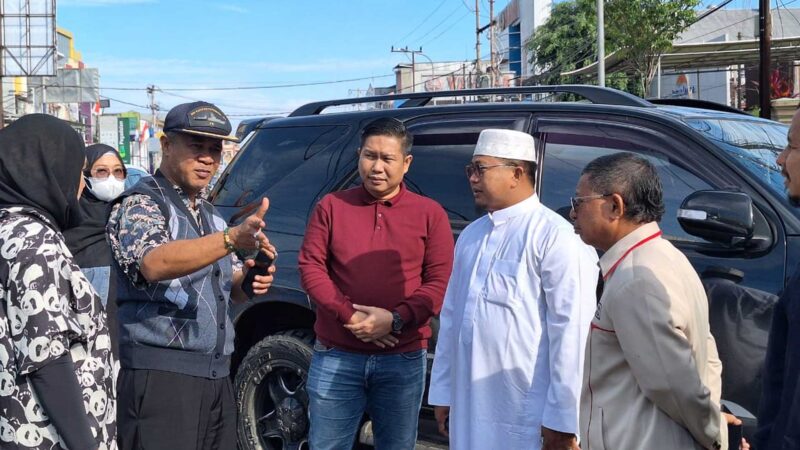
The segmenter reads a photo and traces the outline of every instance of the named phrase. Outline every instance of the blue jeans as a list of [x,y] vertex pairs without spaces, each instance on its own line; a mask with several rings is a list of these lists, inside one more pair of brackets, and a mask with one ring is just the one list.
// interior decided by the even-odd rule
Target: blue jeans
[[427,361],[425,349],[406,353],[374,355],[351,353],[328,347],[316,342],[308,378],[309,411],[310,421],[309,443],[312,450],[349,450],[353,446],[363,414],[367,412],[372,420],[376,450],[410,450],[415,448],[419,412],[423,396]]

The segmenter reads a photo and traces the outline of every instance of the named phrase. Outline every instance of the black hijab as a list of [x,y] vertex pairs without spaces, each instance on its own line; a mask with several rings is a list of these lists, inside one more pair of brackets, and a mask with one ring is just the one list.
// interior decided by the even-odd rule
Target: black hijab
[[[87,177],[91,177],[91,169],[99,158],[109,153],[114,154],[122,165],[125,176],[127,176],[127,170],[119,152],[111,146],[104,144],[94,144],[86,147],[86,167],[83,174]],[[84,194],[85,195],[87,191],[85,189]]]
[[82,169],[85,159],[85,150],[82,138],[68,123],[52,116],[41,114],[30,114],[22,117],[0,131],[0,206],[24,206],[34,208],[50,220],[60,231],[78,224],[80,216],[77,196]]
[[[105,228],[108,218],[108,202],[98,199],[88,188],[83,191],[80,201],[81,220],[79,225],[64,232],[67,245],[74,257],[76,262],[81,268],[106,266],[111,264],[111,254],[105,238]],[[110,146],[103,144],[94,144],[86,147],[87,161],[84,176],[91,177],[91,169],[98,159],[109,153],[113,153],[123,166],[123,170],[127,177],[127,171],[117,150]]]

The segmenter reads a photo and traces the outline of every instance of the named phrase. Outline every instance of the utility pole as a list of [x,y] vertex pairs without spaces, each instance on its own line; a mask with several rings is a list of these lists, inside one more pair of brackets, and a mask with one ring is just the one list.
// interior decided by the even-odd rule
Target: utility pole
[[479,7],[479,0],[475,0],[475,8],[476,30],[476,84],[476,88],[478,83],[478,78],[481,72],[481,68],[480,65],[481,61],[480,46],[480,39],[482,30],[480,26]]
[[155,92],[157,88],[153,85],[149,85],[147,88],[147,92],[150,102],[150,107],[152,116],[153,132],[157,131],[158,122],[157,117],[158,106],[155,101]]
[[494,37],[494,0],[489,0],[489,33],[490,55],[490,86],[495,88],[497,79],[496,74],[495,60]]
[[597,69],[598,77],[598,86],[605,87],[605,60],[604,33],[604,0],[597,0],[597,35],[598,71]]
[[412,64],[411,70],[412,74],[412,93],[416,92],[415,63],[415,54],[422,54],[422,48],[420,45],[419,50],[412,50],[414,49],[409,50],[408,46],[401,48],[395,49],[393,45],[391,48],[391,52],[396,53],[402,53],[411,54]]
[[770,58],[771,36],[771,25],[770,0],[759,0],[759,54],[760,58],[759,69],[759,93],[760,117],[770,119],[771,117],[771,111]]

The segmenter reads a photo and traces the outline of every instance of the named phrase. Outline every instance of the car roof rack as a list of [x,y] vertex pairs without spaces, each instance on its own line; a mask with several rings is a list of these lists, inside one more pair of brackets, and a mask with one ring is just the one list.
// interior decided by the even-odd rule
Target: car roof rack
[[398,94],[342,99],[308,103],[298,108],[288,116],[292,117],[318,115],[325,109],[332,106],[401,100],[406,100],[399,108],[417,107],[424,106],[434,98],[495,95],[545,94],[552,93],[575,94],[595,104],[646,107],[653,107],[651,103],[641,98],[625,92],[609,88],[590,85],[553,85],[551,86],[530,86],[499,88],[489,88]]
[[659,99],[653,98],[648,100],[649,102],[656,105],[665,105],[698,108],[723,112],[735,113],[736,114],[751,115],[746,112],[727,105],[711,101],[698,99],[674,98],[665,98]]

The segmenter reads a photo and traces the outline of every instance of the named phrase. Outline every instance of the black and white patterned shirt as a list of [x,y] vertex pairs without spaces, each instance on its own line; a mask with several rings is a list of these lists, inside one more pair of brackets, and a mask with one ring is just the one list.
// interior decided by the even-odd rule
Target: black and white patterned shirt
[[0,208],[0,447],[4,450],[61,450],[65,448],[54,426],[45,415],[29,381],[28,375],[69,352],[75,365],[75,376],[83,392],[84,404],[93,433],[100,450],[116,450],[116,419],[115,362],[112,355],[105,313],[97,294],[74,262],[61,234],[54,229],[47,219],[32,209],[20,207]]

